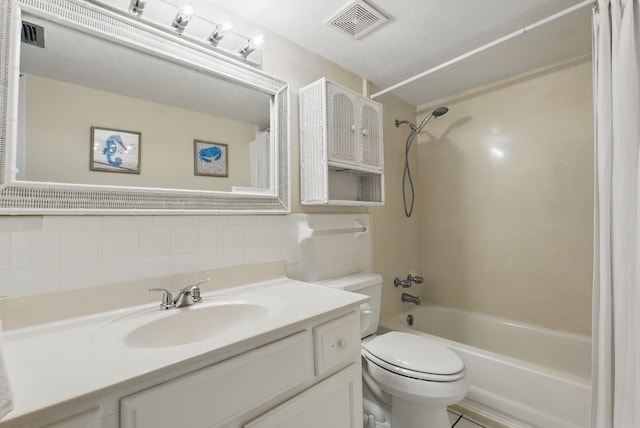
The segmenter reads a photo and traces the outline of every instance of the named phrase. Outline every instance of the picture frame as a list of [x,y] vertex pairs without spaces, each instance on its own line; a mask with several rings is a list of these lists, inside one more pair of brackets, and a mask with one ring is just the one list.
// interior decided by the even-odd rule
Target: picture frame
[[194,139],[194,175],[200,176],[223,177],[228,177],[228,161],[229,157],[227,144],[206,141]]
[[116,129],[92,126],[91,130],[90,153],[90,171],[97,171],[127,173],[136,174],[140,174],[141,168],[140,162],[141,156],[141,132],[120,130]]

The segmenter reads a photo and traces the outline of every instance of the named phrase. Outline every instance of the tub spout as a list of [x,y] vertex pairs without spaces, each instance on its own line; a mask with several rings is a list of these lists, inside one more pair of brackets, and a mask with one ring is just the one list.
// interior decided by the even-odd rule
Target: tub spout
[[414,296],[407,293],[402,293],[402,301],[404,302],[408,302],[413,303],[417,305],[419,305],[421,304],[420,300],[418,296]]

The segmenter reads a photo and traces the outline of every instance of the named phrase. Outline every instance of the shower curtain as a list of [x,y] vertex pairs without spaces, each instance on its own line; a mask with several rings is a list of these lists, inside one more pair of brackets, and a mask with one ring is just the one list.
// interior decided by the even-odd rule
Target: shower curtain
[[640,226],[639,222],[640,208],[639,160],[640,129],[640,0],[598,0],[593,15],[593,58],[595,109],[595,206],[593,312],[592,415],[591,428],[625,428],[640,427]]

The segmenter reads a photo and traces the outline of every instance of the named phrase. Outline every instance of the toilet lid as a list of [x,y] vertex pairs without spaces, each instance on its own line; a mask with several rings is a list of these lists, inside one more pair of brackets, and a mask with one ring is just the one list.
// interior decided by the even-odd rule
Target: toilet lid
[[402,375],[419,379],[443,381],[453,381],[464,377],[464,365],[459,356],[442,344],[426,337],[408,333],[391,331],[363,344],[363,355],[370,361],[389,371]]

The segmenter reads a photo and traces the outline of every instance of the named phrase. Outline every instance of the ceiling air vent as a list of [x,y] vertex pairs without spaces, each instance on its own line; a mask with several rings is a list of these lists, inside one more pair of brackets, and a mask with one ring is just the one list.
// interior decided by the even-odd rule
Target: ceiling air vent
[[21,41],[26,44],[32,45],[43,48],[45,47],[44,42],[44,29],[43,27],[26,21],[22,21],[22,28]]
[[369,4],[362,0],[358,0],[349,4],[335,14],[324,23],[343,32],[354,38],[358,39],[369,33],[383,24],[389,19],[382,13]]

